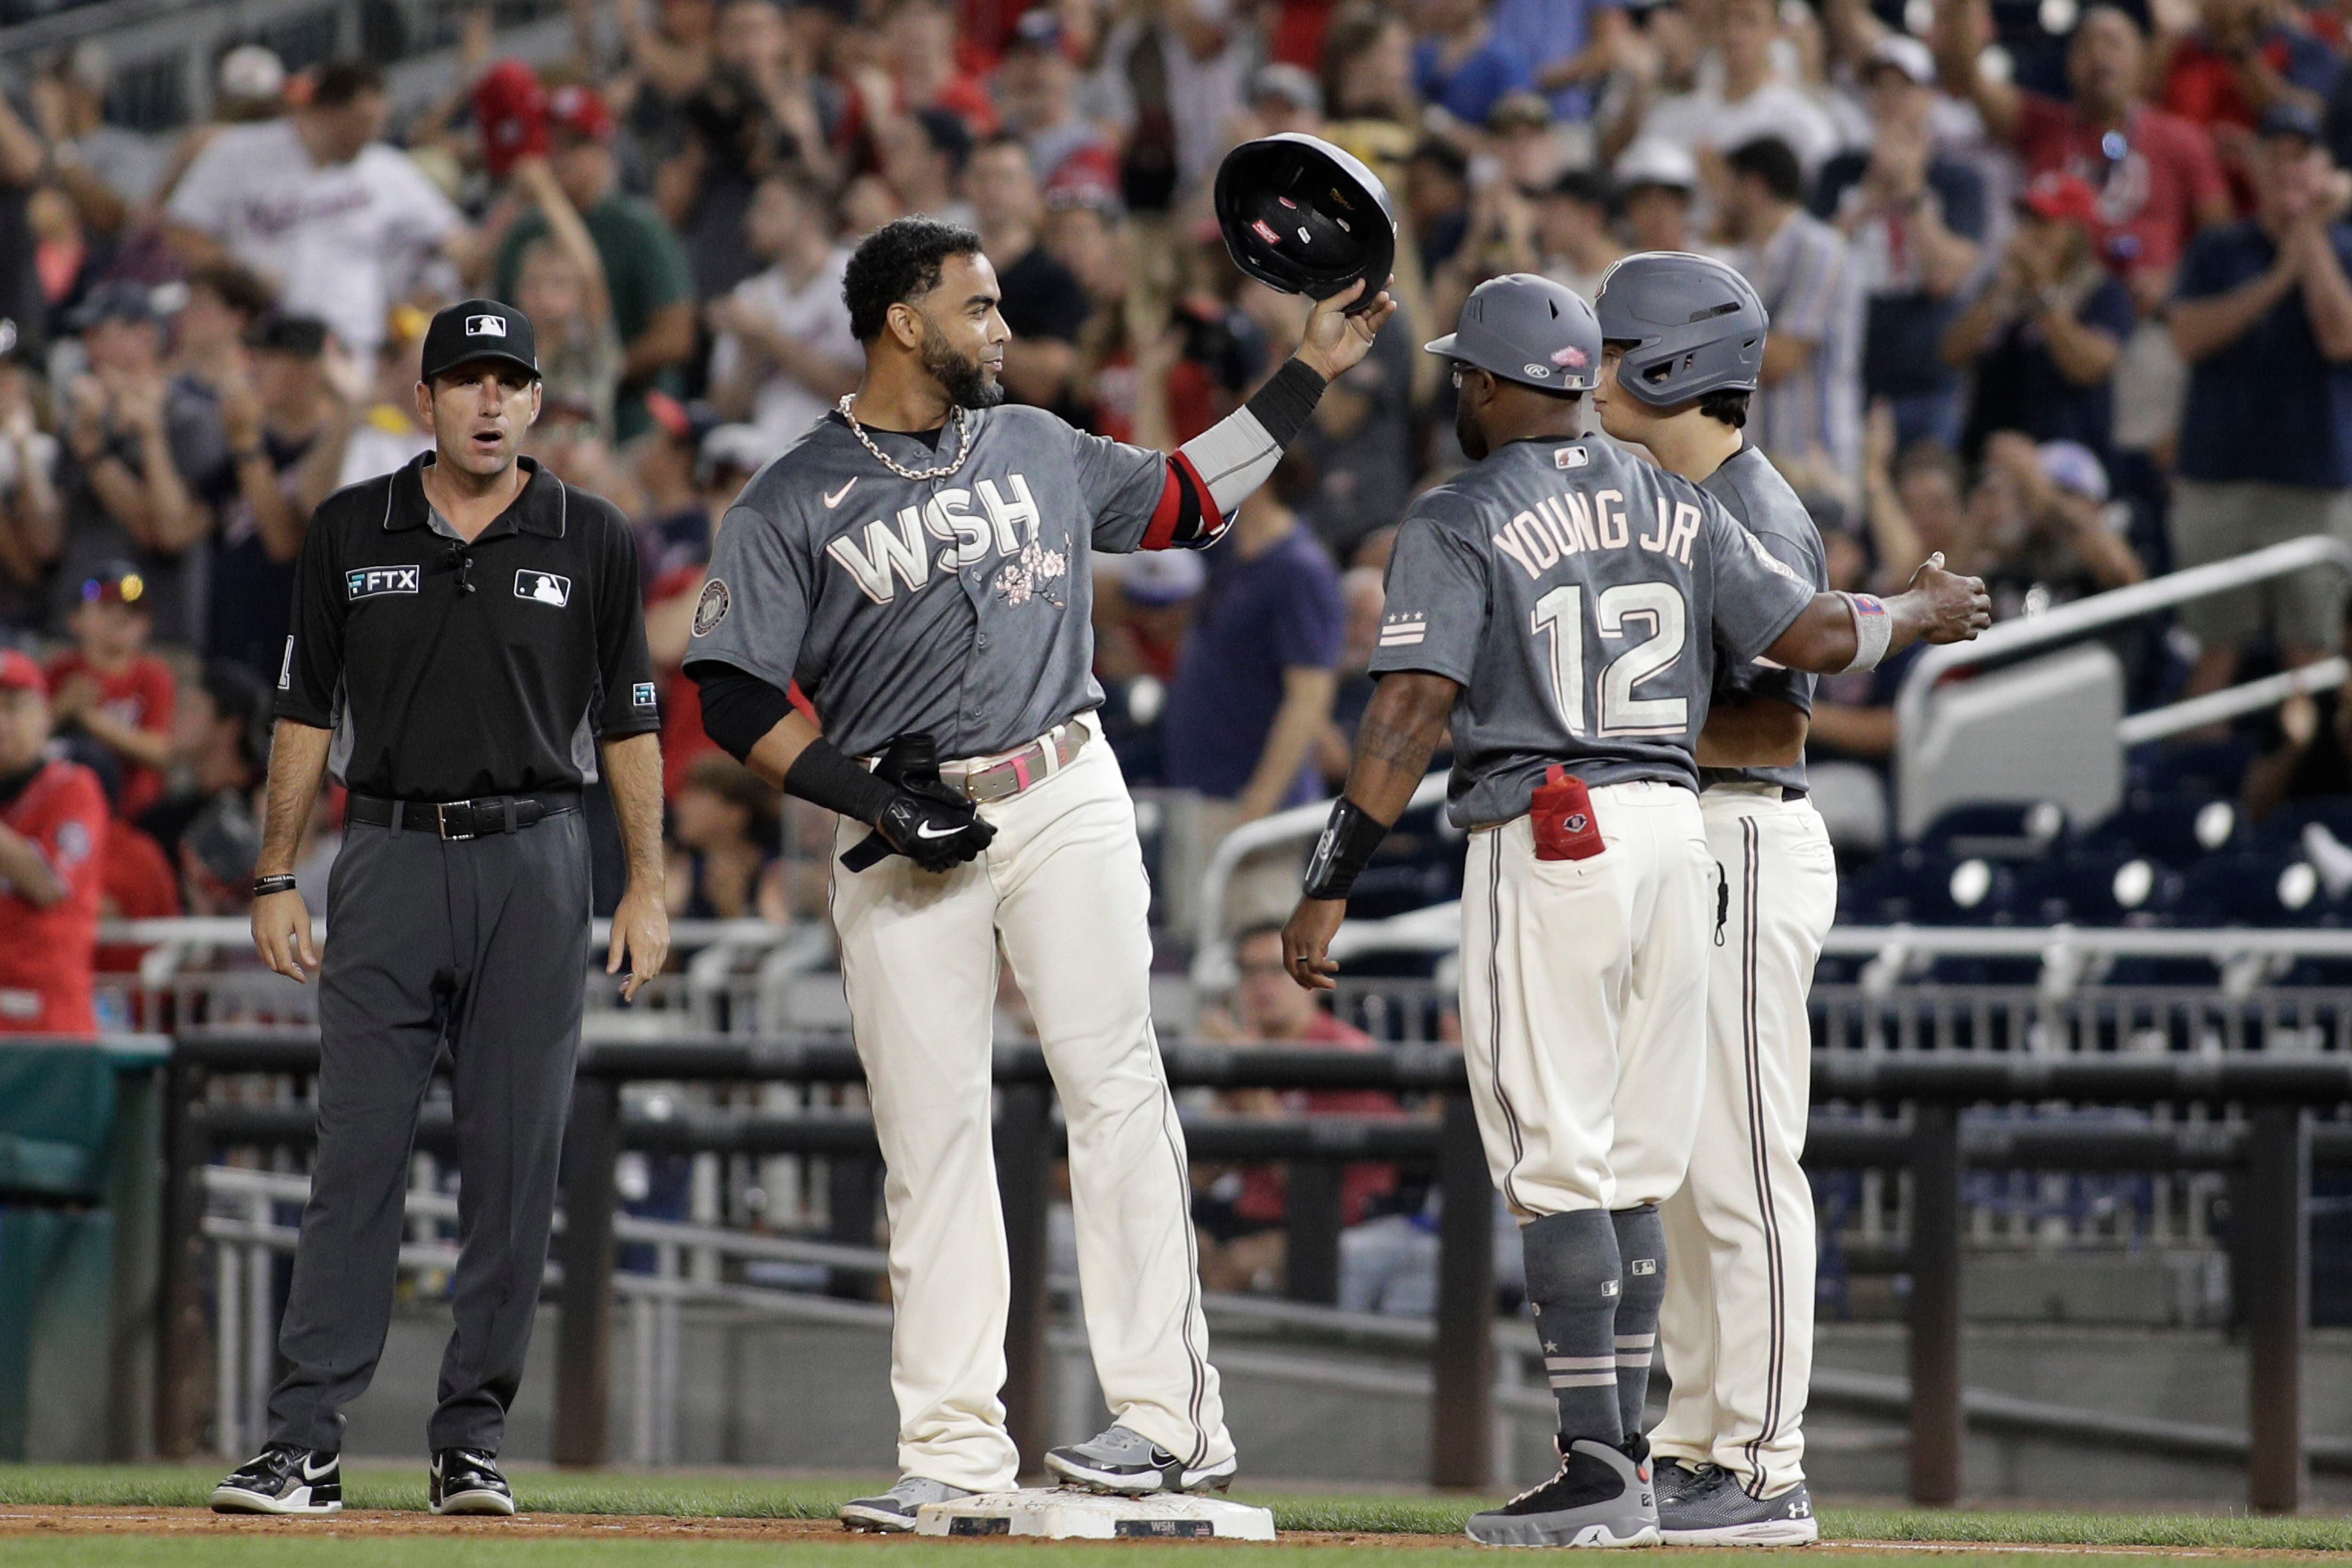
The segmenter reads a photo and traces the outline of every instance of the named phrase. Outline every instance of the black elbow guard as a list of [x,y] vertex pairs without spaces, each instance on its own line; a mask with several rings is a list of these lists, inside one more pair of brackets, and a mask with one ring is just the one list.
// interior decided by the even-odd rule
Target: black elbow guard
[[763,679],[724,663],[698,663],[688,672],[697,683],[700,697],[702,727],[710,739],[740,762],[746,761],[757,743],[793,710],[787,694]]

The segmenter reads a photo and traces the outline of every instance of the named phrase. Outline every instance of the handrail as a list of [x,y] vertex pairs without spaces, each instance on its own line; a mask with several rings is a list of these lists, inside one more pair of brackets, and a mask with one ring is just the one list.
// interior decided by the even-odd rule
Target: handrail
[[[100,944],[145,946],[178,942],[242,947],[252,941],[248,919],[238,916],[185,916],[131,920],[102,920],[98,927]],[[760,919],[681,919],[669,923],[672,949],[701,948],[723,943],[755,949],[777,945],[793,935],[800,924],[780,925]],[[601,944],[610,941],[610,919],[597,918],[592,921],[592,943]],[[314,931],[324,932],[323,915],[313,918]]]
[[[1234,871],[1246,856],[1277,845],[1314,839],[1328,819],[1330,801],[1323,800],[1279,811],[1234,829],[1217,844],[1202,873],[1197,910],[1192,983],[1204,991],[1229,990],[1234,978],[1223,932],[1225,894]],[[1415,788],[1404,809],[1409,812],[1444,801],[1449,774],[1441,771],[1426,774]]]
[[1942,677],[1952,670],[2061,642],[2169,606],[2315,566],[2332,565],[2352,576],[2352,548],[2329,537],[2314,535],[2083,598],[2035,616],[2000,623],[1969,642],[1928,647],[1911,666],[1895,700],[1897,738],[1920,734],[1928,694]]

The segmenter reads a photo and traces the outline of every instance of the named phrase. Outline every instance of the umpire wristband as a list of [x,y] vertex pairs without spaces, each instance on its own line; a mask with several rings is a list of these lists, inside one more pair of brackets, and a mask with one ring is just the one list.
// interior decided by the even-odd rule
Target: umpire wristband
[[1306,897],[1318,900],[1344,900],[1389,830],[1343,795],[1335,805],[1309,860],[1303,890]]
[[861,766],[821,737],[804,747],[784,776],[783,786],[788,793],[870,826],[878,819],[896,792],[891,784]]
[[256,877],[253,886],[253,895],[256,899],[295,890],[297,887],[297,878],[289,873]]

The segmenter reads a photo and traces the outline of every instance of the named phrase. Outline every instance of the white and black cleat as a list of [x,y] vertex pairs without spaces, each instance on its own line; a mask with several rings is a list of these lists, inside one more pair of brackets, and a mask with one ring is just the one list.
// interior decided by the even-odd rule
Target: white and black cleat
[[849,1530],[874,1532],[904,1532],[915,1530],[919,1509],[926,1503],[952,1501],[974,1495],[971,1491],[929,1479],[906,1475],[884,1493],[851,1500],[839,1510],[837,1516]]
[[1549,1480],[1517,1496],[1501,1509],[1472,1515],[1465,1531],[1472,1540],[1496,1546],[1614,1548],[1654,1546],[1662,1542],[1646,1441],[1637,1437],[1622,1449],[1594,1439],[1576,1439],[1565,1446],[1560,1468]]
[[339,1456],[275,1443],[227,1476],[213,1491],[210,1507],[216,1512],[316,1517],[341,1510]]
[[1195,1467],[1130,1429],[1116,1424],[1090,1440],[1049,1450],[1045,1459],[1047,1469],[1065,1482],[1096,1491],[1132,1496],[1224,1491],[1238,1470],[1235,1455]]
[[1750,1496],[1728,1471],[1716,1465],[1701,1466],[1691,1483],[1671,1497],[1661,1496],[1659,1510],[1661,1531],[1664,1544],[1683,1546],[1786,1546],[1809,1544],[1819,1540],[1819,1525],[1803,1482],[1763,1500]]
[[429,1505],[435,1514],[509,1516],[518,1511],[511,1489],[488,1452],[471,1449],[445,1449],[434,1453],[430,1466]]

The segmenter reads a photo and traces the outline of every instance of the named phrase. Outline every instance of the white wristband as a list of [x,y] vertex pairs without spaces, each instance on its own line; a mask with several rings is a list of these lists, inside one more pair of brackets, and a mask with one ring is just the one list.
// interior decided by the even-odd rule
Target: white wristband
[[1853,617],[1856,641],[1856,653],[1845,672],[1874,669],[1887,654],[1892,639],[1892,620],[1883,602],[1869,595],[1840,593]]

